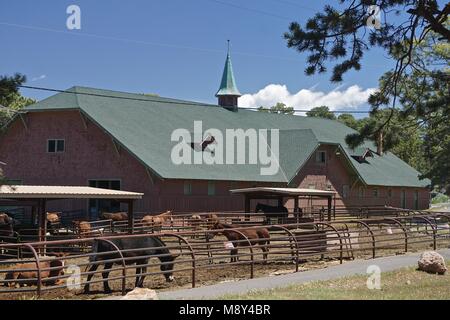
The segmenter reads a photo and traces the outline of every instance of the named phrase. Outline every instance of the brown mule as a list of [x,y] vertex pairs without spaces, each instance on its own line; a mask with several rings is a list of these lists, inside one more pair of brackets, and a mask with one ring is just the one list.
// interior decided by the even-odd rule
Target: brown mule
[[[212,233],[214,232],[208,233],[208,239],[212,239],[217,233],[223,234],[229,241],[233,243],[234,248],[230,250],[231,256],[231,262],[238,262],[237,252],[238,254],[238,247],[250,246],[246,240],[248,239],[252,246],[259,245],[263,253],[263,259],[267,260],[269,250],[268,246],[270,243],[270,234],[267,228],[262,227],[258,228],[243,228],[240,226],[223,223],[216,221],[211,228],[211,230],[219,230],[223,229],[223,231]],[[229,229],[238,229],[239,232],[232,230],[226,230]]]
[[161,231],[162,229],[163,224],[168,220],[170,220],[171,224],[173,223],[172,212],[171,210],[170,210],[158,215],[147,215],[143,217],[141,221],[144,227],[147,227],[152,228],[153,231]]

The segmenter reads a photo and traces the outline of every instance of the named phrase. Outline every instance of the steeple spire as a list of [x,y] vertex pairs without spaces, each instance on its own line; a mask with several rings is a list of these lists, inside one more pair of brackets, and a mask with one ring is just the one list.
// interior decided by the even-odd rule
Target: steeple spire
[[228,39],[228,51],[221,82],[220,87],[217,93],[216,92],[216,97],[218,97],[218,103],[219,105],[233,110],[237,110],[238,99],[241,95],[237,88],[233,72],[230,53],[230,42]]

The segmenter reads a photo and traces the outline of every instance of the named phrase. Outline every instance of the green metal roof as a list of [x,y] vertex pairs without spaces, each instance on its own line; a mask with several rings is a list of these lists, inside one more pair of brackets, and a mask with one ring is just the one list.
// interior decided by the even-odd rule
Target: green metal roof
[[[425,187],[431,182],[427,179],[419,180],[417,171],[391,153],[366,158],[366,162],[359,162],[351,156],[356,153],[345,144],[345,137],[354,130],[337,121],[326,119],[274,114],[241,109],[237,113],[218,106],[159,97],[82,87],[73,87],[66,93],[60,93],[27,107],[26,111],[33,112],[51,110],[78,109],[110,135],[124,148],[132,154],[159,177],[170,179],[195,179],[269,182],[285,184],[291,181],[320,144],[340,145],[351,166],[366,185]],[[261,164],[219,164],[209,165],[205,164],[177,165],[170,160],[172,149],[177,142],[170,141],[174,129],[184,128],[189,132],[194,132],[194,121],[202,120],[203,130],[214,128],[224,132],[228,129],[279,129],[279,158],[280,170],[273,176],[260,174]],[[367,142],[362,148],[376,149],[373,143]]]
[[237,88],[236,84],[232,67],[231,58],[229,53],[228,52],[225,64],[222,78],[219,90],[216,94],[216,96],[230,95],[237,96],[241,96],[241,94]]

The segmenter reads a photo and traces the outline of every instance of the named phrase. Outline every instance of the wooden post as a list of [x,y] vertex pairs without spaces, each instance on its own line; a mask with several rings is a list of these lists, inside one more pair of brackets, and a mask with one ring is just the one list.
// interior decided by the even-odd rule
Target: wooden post
[[279,207],[283,206],[283,197],[278,197],[278,205]]
[[133,204],[133,200],[129,200],[128,205],[128,224],[129,232],[130,234],[134,233],[134,219]]
[[[245,200],[244,211],[246,213],[250,213],[250,200],[251,200],[249,196],[246,193],[245,198],[244,202]],[[248,221],[250,220],[250,215],[248,214],[245,215],[245,220]]]
[[[47,227],[46,206],[46,199],[41,199],[39,200],[38,219],[38,229],[39,241],[46,241]],[[45,246],[37,248],[39,249],[39,254],[41,255],[45,255]]]
[[332,197],[330,196],[328,196],[328,221],[331,221],[332,211],[331,212],[332,206]]
[[336,195],[334,195],[333,198],[333,219],[336,220]]
[[37,224],[36,206],[37,205],[32,205],[31,208],[31,225],[34,226]]
[[294,199],[294,215],[296,218],[296,222],[299,223],[300,212],[299,211],[299,198],[297,195]]
[[[278,220],[277,222],[278,224],[282,224],[286,223],[286,219],[288,215],[288,214],[284,217],[276,219]],[[278,207],[282,207],[283,205],[283,197],[281,196],[282,197],[278,197]]]

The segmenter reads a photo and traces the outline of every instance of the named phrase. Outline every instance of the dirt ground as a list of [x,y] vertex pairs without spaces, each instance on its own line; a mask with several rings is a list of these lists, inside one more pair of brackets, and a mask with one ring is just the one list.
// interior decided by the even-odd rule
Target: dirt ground
[[[226,281],[237,281],[250,278],[250,265],[231,265],[227,263],[215,263],[213,269],[211,265],[201,267],[196,270],[196,286],[202,286],[209,285]],[[175,268],[174,276],[175,280],[171,283],[166,282],[163,275],[148,275],[144,283],[144,287],[151,288],[158,291],[172,290],[192,287],[192,270],[178,271],[175,270],[187,267],[187,265],[180,265]],[[40,299],[93,299],[106,296],[103,292],[103,282],[91,283],[91,294],[85,294],[80,290],[56,289],[43,292]],[[291,262],[269,262],[268,264],[256,263],[254,266],[254,277],[271,276],[282,274],[295,272],[295,264]],[[339,261],[334,259],[327,259],[325,260],[320,260],[304,262],[299,265],[299,271],[304,271],[312,269],[322,268],[339,263]],[[0,295],[0,300],[37,299],[36,293],[9,293]],[[127,270],[127,291],[133,289],[134,285],[134,269]],[[121,280],[110,280],[109,283],[114,294],[121,294]],[[121,270],[112,271],[109,277],[121,276]],[[159,271],[159,267],[155,266],[148,269],[149,272],[155,272]],[[93,280],[101,280],[101,274],[99,273],[94,276]],[[84,283],[86,276],[83,277]]]
[[[196,279],[196,287],[204,286],[227,281],[237,281],[250,278],[251,268],[249,264],[234,265],[229,263],[229,258],[214,258],[213,264],[209,264],[206,256],[198,256],[204,260],[197,262]],[[175,263],[174,275],[175,280],[168,284],[162,274],[150,275],[146,276],[144,287],[162,291],[192,287],[192,270],[180,270],[192,268],[192,262]],[[271,276],[295,272],[295,266],[288,253],[281,254],[271,253],[268,258],[273,260],[265,264],[259,261],[254,264],[254,277]],[[53,289],[45,286],[40,299],[93,299],[107,296],[103,292],[103,282],[91,283],[91,294],[84,294],[81,289],[72,290],[66,289]],[[400,233],[394,230],[393,234],[387,234],[381,229],[377,235],[377,256],[382,256],[400,254],[404,253],[403,241]],[[338,253],[333,252],[322,257],[318,255],[308,257],[299,263],[299,271],[303,271],[327,267],[332,265],[339,264]],[[371,258],[371,244],[366,233],[361,231],[358,235],[358,240],[354,245],[353,258],[360,259]],[[1,293],[6,287],[0,287],[0,300],[37,299],[35,292],[25,293],[14,292],[10,293]],[[410,239],[408,251],[411,252],[430,249],[431,237],[421,237],[418,243],[414,243],[414,239]],[[70,258],[66,259],[66,265],[80,265],[83,273],[89,259],[84,258]],[[126,287],[128,291],[134,288],[135,270],[132,268],[127,270],[127,276]],[[121,279],[108,281],[114,294],[121,294]],[[147,272],[159,272],[159,261],[153,258],[150,260],[153,265],[149,267]],[[116,270],[111,272],[110,277],[120,277],[123,271],[115,265]],[[92,280],[101,280],[101,266]],[[260,250],[256,250],[255,259],[261,259]],[[191,257],[186,254],[178,258],[187,260]],[[86,275],[82,275],[82,286],[86,280]],[[7,269],[11,267],[3,264],[0,269]],[[0,282],[4,277],[5,273],[0,273]],[[229,254],[225,251],[216,254],[220,255]],[[393,246],[392,248],[380,249],[384,246]],[[348,254],[344,253],[344,259],[349,259]],[[247,257],[240,260],[249,262]],[[278,251],[274,248],[270,252]],[[249,249],[240,249],[244,252]],[[378,240],[383,240],[379,245]],[[449,241],[445,239],[447,246]],[[28,287],[33,290],[36,287]],[[444,245],[438,242],[439,246]]]

